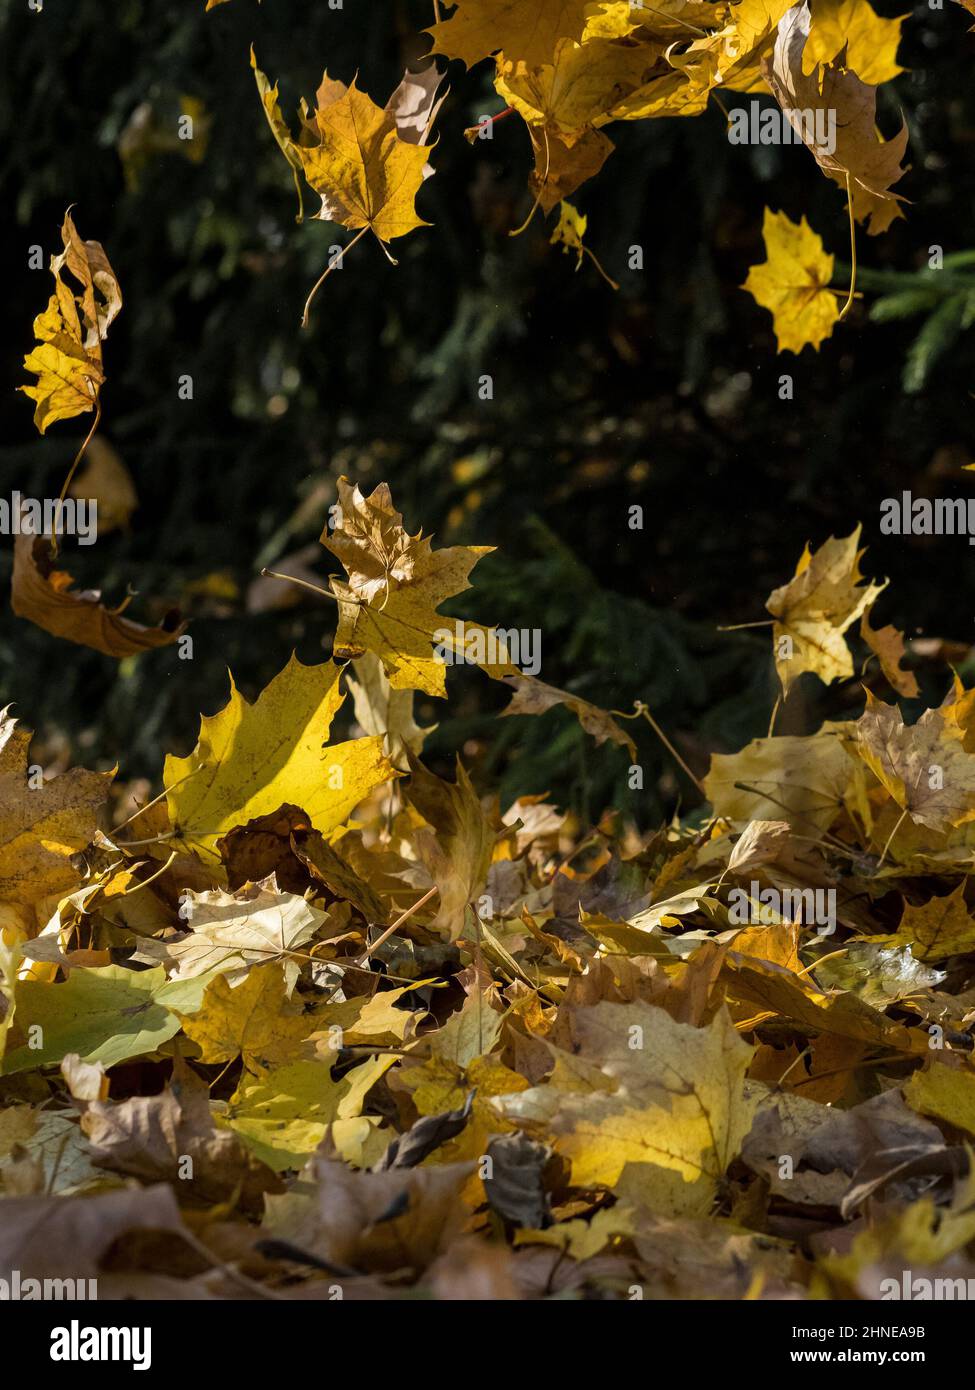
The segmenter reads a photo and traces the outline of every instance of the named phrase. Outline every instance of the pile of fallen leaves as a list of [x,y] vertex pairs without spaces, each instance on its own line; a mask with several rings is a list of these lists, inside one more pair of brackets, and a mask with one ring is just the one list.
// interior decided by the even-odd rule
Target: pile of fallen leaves
[[[458,648],[445,654],[441,601],[464,590],[483,548],[441,548],[406,531],[384,484],[367,497],[344,481],[322,542],[346,573],[327,582],[339,615],[334,660],[310,668],[293,659],[251,705],[238,693],[203,723],[192,754],[165,760],[162,794],[135,808],[110,775],[74,769],[49,778],[31,761],[30,736],[6,713],[0,724],[0,1051],[0,1276],[98,1278],[101,1297],[442,1298],[876,1296],[880,1280],[903,1270],[974,1274],[975,1192],[969,1137],[975,1133],[973,848],[975,844],[975,695],[954,681],[943,704],[906,726],[896,706],[869,695],[862,715],[804,737],[771,735],[711,762],[707,819],[639,835],[610,812],[587,834],[540,795],[503,807],[478,795],[459,760],[454,781],[439,778],[420,760],[426,731],[413,721],[413,691],[442,694],[451,660],[472,662],[516,690],[507,713],[538,718],[565,704],[610,757],[633,745],[614,716],[483,656],[496,630],[453,623]],[[882,586],[862,580],[857,533],[802,555],[793,579],[769,596],[773,649],[784,693],[806,671],[828,683],[855,674],[845,635],[855,622],[894,694],[916,694],[899,633],[868,621]],[[350,695],[358,737],[330,743],[332,720]]]

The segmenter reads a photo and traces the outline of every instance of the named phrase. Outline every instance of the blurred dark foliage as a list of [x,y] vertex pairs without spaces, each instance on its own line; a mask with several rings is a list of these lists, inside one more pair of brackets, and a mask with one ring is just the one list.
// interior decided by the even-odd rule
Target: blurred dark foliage
[[[645,699],[693,767],[766,731],[775,691],[765,631],[720,633],[717,625],[762,619],[765,594],[790,576],[803,546],[864,523],[868,572],[893,579],[878,611],[883,621],[968,643],[973,615],[957,598],[965,541],[881,538],[879,500],[904,488],[950,496],[970,489],[973,336],[957,313],[911,392],[902,383],[919,319],[870,322],[868,293],[819,353],[775,356],[770,318],[737,288],[762,254],[762,206],[805,215],[839,259],[849,258],[844,198],[801,148],[733,148],[721,113],[612,127],[617,152],[575,201],[589,216],[589,242],[621,291],[548,244],[552,221],[510,238],[528,210],[529,139],[517,119],[470,147],[462,129],[500,107],[488,65],[449,68],[450,92],[420,209],[432,226],[396,243],[396,268],[366,239],[321,291],[308,333],[298,329],[303,299],[346,232],[317,222],[295,225],[293,182],[262,117],[247,56],[251,41],[290,114],[328,72],[359,83],[382,105],[406,66],[420,62],[430,0],[264,0],[235,0],[205,15],[203,0],[46,0],[39,14],[23,0],[0,0],[3,246],[6,335],[0,408],[0,494],[55,495],[88,423],[80,419],[34,434],[20,365],[51,280],[27,265],[30,245],[58,250],[61,216],[70,203],[81,235],[102,240],[120,278],[126,304],[107,341],[103,431],[132,471],[141,503],[129,529],[64,557],[81,582],[119,599],[134,589],[132,615],[150,622],[175,601],[191,614],[195,659],[180,662],[171,648],[122,664],[56,640],[5,612],[0,620],[2,698],[43,735],[66,734],[75,756],[157,779],[165,750],[188,751],[200,714],[225,702],[228,669],[252,697],[296,649],[306,662],[327,655],[335,615],[312,597],[286,612],[248,613],[246,593],[261,567],[317,540],[342,471],[369,488],[386,478],[410,528],[436,531],[440,543],[497,544],[454,612],[543,631],[543,678],[618,710]],[[857,236],[863,266],[908,274],[927,266],[930,245],[970,249],[975,221],[975,42],[966,13],[948,0],[942,11],[916,5],[899,52],[907,71],[883,94],[878,121],[892,134],[903,111],[911,130],[907,217],[880,239]],[[503,796],[547,789],[592,817],[613,803],[646,824],[700,799],[642,722],[636,726],[646,787],[629,790],[627,755],[587,741],[568,714],[495,721],[507,694],[474,672],[454,674],[450,705],[418,699],[420,720],[441,724],[429,747],[436,766],[459,746]],[[119,153],[146,124],[167,134],[200,102],[210,127],[203,159],[164,149],[124,165]],[[781,730],[847,712],[850,689],[826,693],[815,681],[786,707]],[[477,400],[478,377],[494,377],[494,401]],[[794,400],[779,400],[780,374],[794,376]],[[644,270],[627,269],[630,246],[644,247]],[[178,400],[177,380],[192,375],[194,400]],[[627,526],[632,505],[644,507],[643,530]],[[9,583],[10,540],[4,542],[0,583]],[[927,685],[937,699],[945,673],[933,670]]]

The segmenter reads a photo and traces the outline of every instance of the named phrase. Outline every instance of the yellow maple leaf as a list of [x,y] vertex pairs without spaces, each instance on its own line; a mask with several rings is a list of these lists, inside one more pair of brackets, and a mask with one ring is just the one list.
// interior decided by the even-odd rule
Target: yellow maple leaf
[[576,1186],[606,1185],[630,1201],[664,1215],[707,1215],[720,1180],[751,1126],[757,1102],[745,1096],[744,1078],[754,1050],[740,1038],[723,1008],[706,1029],[675,1022],[665,1010],[639,1002],[628,1004],[602,1002],[571,1014],[573,1054],[551,1048],[558,1064],[547,1084],[493,1102],[502,1113],[539,1137],[547,1137],[571,1162],[571,1182]]
[[846,630],[870,608],[887,583],[862,585],[859,564],[863,551],[859,549],[860,525],[847,538],[830,538],[813,553],[807,544],[791,581],[773,591],[765,605],[774,618],[773,645],[776,666],[785,696],[798,676],[805,672],[816,673],[825,684],[854,675],[851,655],[844,637]]
[[882,937],[870,937],[871,942],[898,947],[908,946],[916,959],[926,962],[942,960],[950,956],[975,951],[975,922],[965,901],[965,881],[963,880],[949,895],[932,897],[927,902],[917,905],[906,903],[896,934]]
[[857,765],[847,752],[841,737],[822,731],[814,736],[783,736],[754,740],[736,754],[714,754],[704,788],[715,814],[737,824],[755,820],[785,820],[801,835],[817,835],[828,829],[836,817],[853,782]]
[[857,752],[897,804],[916,822],[939,832],[975,820],[975,756],[966,752],[957,732],[949,726],[942,709],[928,709],[913,726],[905,726],[897,707],[883,703],[867,692],[867,708],[856,725]]
[[426,224],[415,211],[415,197],[424,179],[428,153],[424,146],[401,138],[394,114],[378,106],[353,83],[349,88],[326,77],[318,93],[319,104],[313,116],[319,143],[295,147],[309,183],[323,198],[319,219],[335,222],[352,229],[371,229],[381,242],[396,238]]
[[[39,344],[25,357],[25,369],[38,377],[37,384],[18,388],[35,401],[34,423],[42,435],[51,423],[96,409],[104,374],[102,363],[102,343],[109,327],[123,305],[118,281],[101,244],[94,241],[81,241],[69,210],[62,225],[63,252],[52,258],[50,269],[55,278],[55,290],[45,311],[34,320],[34,332]],[[66,269],[77,282],[81,291],[73,291],[61,276]]]
[[527,5],[524,0],[457,0],[456,8],[449,18],[434,24],[428,31],[434,38],[433,52],[460,59],[469,67],[502,49],[507,56],[537,66],[551,61],[560,38],[581,39],[586,27],[588,13],[597,7],[589,0],[533,0]]
[[931,1061],[925,1069],[914,1072],[904,1089],[904,1098],[915,1111],[941,1120],[970,1134],[975,1136],[975,1072],[967,1068],[949,1066],[943,1063]]
[[208,982],[199,1011],[191,1015],[175,1010],[186,1036],[200,1047],[202,1061],[206,1063],[226,1063],[241,1055],[246,1070],[259,1074],[279,1065],[299,1059],[301,1045],[313,1031],[317,1022],[315,1013],[306,1013],[300,1004],[288,999],[283,967],[279,962],[254,967],[237,987],[232,987],[223,974]]
[[381,1156],[389,1137],[376,1134],[380,1119],[360,1115],[366,1092],[396,1061],[394,1054],[379,1055],[360,1064],[337,1080],[332,1078],[331,1063],[314,1059],[292,1060],[257,1077],[245,1075],[219,1122],[236,1133],[252,1152],[276,1172],[300,1168],[329,1133],[343,1159],[360,1167],[367,1166]]
[[114,774],[74,769],[39,785],[30,775],[29,749],[32,735],[4,710],[0,712],[0,902],[31,906],[50,894],[68,889],[77,882],[77,873],[70,863],[70,856],[91,842],[98,827],[98,812],[104,802]]
[[581,45],[563,39],[558,43],[551,58],[539,67],[504,56],[499,60],[495,86],[500,96],[518,112],[529,125],[544,126],[552,133],[561,132],[571,145],[577,141],[586,127],[606,124],[611,118],[609,114],[625,95],[640,85],[664,51],[664,43],[625,46],[602,40]]
[[323,835],[339,826],[371,789],[397,775],[383,752],[383,737],[369,737],[326,746],[332,720],[345,696],[339,690],[340,669],[333,664],[306,667],[293,656],[286,667],[271,681],[252,706],[242,697],[231,679],[231,699],[219,714],[202,718],[198,746],[186,759],[169,755],[163,768],[170,817],[176,840],[216,857],[216,841],[236,826],[279,809],[285,803],[299,806]]
[[343,477],[338,481],[339,511],[334,531],[324,530],[320,542],[341,560],[348,574],[347,584],[333,578],[329,586],[338,603],[339,620],[333,648],[336,659],[357,659],[369,650],[379,657],[393,690],[416,688],[440,697],[446,694],[445,670],[448,659],[463,661],[470,645],[470,659],[496,678],[517,672],[507,659],[507,649],[494,636],[492,631],[476,623],[450,624],[436,610],[444,600],[471,587],[468,577],[476,562],[494,547],[451,547],[433,551],[430,538],[409,535],[403,528],[401,514],[394,510],[388,485],[380,484],[367,499]]
[[811,8],[812,20],[809,34],[802,56],[802,71],[809,76],[818,65],[831,63],[845,53],[842,59],[843,66],[852,71],[865,83],[877,87],[905,70],[895,61],[905,15],[890,20],[877,15],[867,0],[812,0]]
[[784,213],[776,213],[766,207],[762,231],[768,260],[751,268],[743,287],[763,307],[771,311],[779,351],[799,352],[808,344],[815,348],[830,335],[840,314],[836,298],[828,287],[833,274],[834,258],[824,250],[821,239],[809,226],[804,216],[797,225]]

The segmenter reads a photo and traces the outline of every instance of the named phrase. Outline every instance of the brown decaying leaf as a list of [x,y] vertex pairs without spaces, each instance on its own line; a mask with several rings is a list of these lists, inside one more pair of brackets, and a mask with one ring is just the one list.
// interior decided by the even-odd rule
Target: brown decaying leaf
[[[788,119],[827,176],[849,193],[855,220],[865,223],[868,232],[875,235],[886,230],[895,219],[903,216],[900,206],[904,199],[890,189],[907,171],[901,165],[908,139],[906,120],[897,135],[885,141],[878,135],[876,125],[876,89],[863,83],[853,72],[844,69],[836,62],[807,75],[803,71],[802,55],[809,33],[811,18],[808,2],[793,7],[781,20],[772,56],[763,62],[762,71],[782,109],[792,113]],[[810,128],[799,119],[804,112],[821,113],[835,124],[835,149],[829,151],[811,137]]]
[[579,697],[547,684],[530,675],[518,674],[504,678],[505,683],[514,689],[512,700],[502,712],[504,716],[542,714],[557,706],[564,706],[574,714],[583,728],[593,737],[597,745],[602,745],[608,740],[628,751],[632,761],[636,761],[636,747],[631,737],[624,732],[608,712]]

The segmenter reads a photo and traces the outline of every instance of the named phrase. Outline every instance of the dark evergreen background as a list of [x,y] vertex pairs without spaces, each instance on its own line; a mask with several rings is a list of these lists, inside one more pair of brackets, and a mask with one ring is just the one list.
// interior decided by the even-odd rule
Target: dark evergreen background
[[[503,625],[543,628],[543,678],[617,709],[643,697],[700,771],[709,753],[766,731],[773,694],[766,633],[716,633],[717,625],[763,618],[766,593],[790,575],[803,546],[864,523],[868,574],[892,576],[881,619],[967,644],[972,634],[971,552],[964,541],[880,538],[879,500],[904,488],[937,496],[968,492],[972,418],[975,266],[924,278],[930,245],[958,254],[975,246],[975,36],[961,7],[916,5],[899,53],[908,71],[883,95],[878,120],[890,135],[904,112],[911,129],[907,217],[879,240],[858,235],[860,259],[884,294],[878,323],[872,288],[819,353],[775,356],[770,316],[738,288],[761,252],[763,205],[807,216],[830,250],[849,258],[844,198],[804,150],[730,147],[722,113],[612,127],[617,152],[575,201],[590,218],[589,241],[620,291],[547,244],[554,221],[509,238],[528,209],[529,138],[516,118],[471,148],[462,129],[500,106],[487,62],[468,74],[456,63],[420,211],[434,225],[397,242],[398,269],[365,239],[319,295],[310,333],[298,330],[302,302],[342,232],[314,221],[295,226],[292,178],[264,123],[247,57],[251,41],[290,114],[328,72],[359,84],[381,103],[425,47],[416,32],[432,18],[429,0],[349,0],[336,12],[323,0],[235,0],[207,15],[200,0],[46,0],[39,15],[22,0],[0,0],[3,252],[6,325],[0,398],[0,494],[55,495],[86,426],[84,419],[34,433],[21,363],[51,278],[27,267],[29,246],[55,252],[68,203],[82,235],[104,242],[126,298],[105,349],[104,432],[132,471],[141,501],[129,532],[65,554],[79,580],[118,598],[137,589],[132,615],[150,620],[176,601],[191,615],[196,660],[179,662],[172,648],[121,665],[0,614],[0,692],[53,750],[66,737],[74,757],[157,778],[165,750],[184,752],[195,742],[198,715],[224,703],[227,667],[253,696],[296,648],[306,661],[326,654],[335,614],[313,600],[287,612],[247,614],[246,590],[261,566],[317,539],[340,472],[369,487],[386,478],[410,527],[436,531],[440,542],[496,543],[461,610]],[[546,788],[592,817],[613,802],[645,823],[699,798],[640,726],[646,790],[626,791],[626,754],[596,749],[561,711],[539,720],[493,721],[507,695],[473,672],[453,676],[451,704],[420,700],[421,719],[440,721],[433,760],[459,746],[503,795]],[[143,102],[168,138],[188,97],[204,103],[211,127],[203,160],[162,149],[127,176],[118,145]],[[814,680],[787,707],[782,729],[849,711],[858,690],[823,691]],[[476,400],[480,374],[494,376],[494,402]],[[924,672],[930,699],[941,696],[943,668]],[[627,247],[645,247],[644,271],[627,270]],[[795,400],[779,400],[780,373],[794,375]],[[626,528],[630,505],[644,506],[644,531]],[[195,400],[177,400],[177,379],[193,376]],[[4,592],[10,571],[10,540],[0,553]]]

